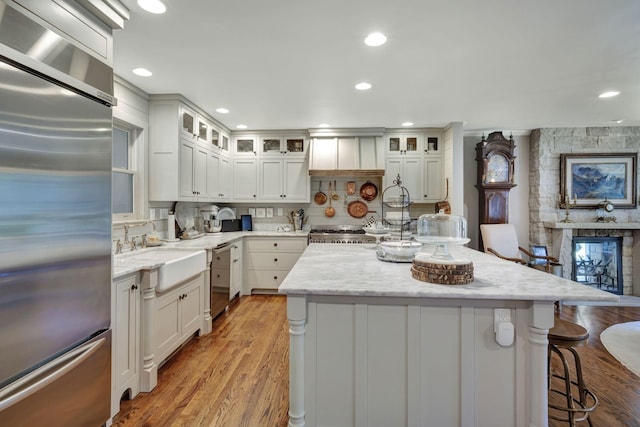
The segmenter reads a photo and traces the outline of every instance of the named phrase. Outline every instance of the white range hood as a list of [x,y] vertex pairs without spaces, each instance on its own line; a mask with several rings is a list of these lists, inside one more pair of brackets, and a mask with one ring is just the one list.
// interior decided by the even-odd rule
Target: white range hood
[[384,176],[384,163],[382,135],[352,136],[347,135],[339,136],[320,136],[312,134],[310,153],[310,159],[309,176]]

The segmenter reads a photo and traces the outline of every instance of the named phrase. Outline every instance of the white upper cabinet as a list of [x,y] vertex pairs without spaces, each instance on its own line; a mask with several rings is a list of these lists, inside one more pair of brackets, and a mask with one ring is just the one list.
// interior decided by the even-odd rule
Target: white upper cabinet
[[261,136],[259,139],[259,156],[264,157],[280,157],[285,155],[289,157],[305,157],[307,152],[308,144],[308,140],[303,136]]
[[434,156],[426,156],[423,160],[423,187],[422,201],[427,203],[432,202],[437,202],[443,200],[443,179],[444,181],[442,158]]
[[181,104],[180,110],[181,132],[182,136],[186,138],[190,138],[204,145],[208,144],[210,136],[209,134],[210,126],[206,119],[198,114],[193,110]]
[[233,153],[234,157],[251,157],[256,158],[258,153],[258,137],[254,136],[235,136],[233,139]]
[[182,139],[180,143],[180,176],[179,187],[180,189],[179,200],[186,201],[195,201],[207,198],[207,159],[209,152],[205,149],[190,141]]
[[422,169],[423,162],[421,157],[394,157],[386,159],[385,165],[384,188],[388,187],[392,185],[397,176],[400,175],[402,183],[409,193],[410,201],[415,202],[420,202],[423,194],[422,187],[423,180]]
[[[219,153],[221,158],[226,154],[228,167],[228,154],[229,139],[219,127],[214,128],[213,121],[196,112],[196,108],[190,107],[181,97],[165,95],[152,96],[149,105],[149,201],[207,201],[230,200],[230,191],[221,190],[223,183],[228,184],[231,175],[229,167],[223,176],[221,160],[216,167],[210,153]],[[213,175],[217,175],[220,182],[216,184]],[[217,196],[223,193],[227,196]],[[226,146],[226,151],[222,148]]]
[[257,159],[245,158],[234,158],[233,163],[233,201],[244,202],[249,201],[249,202],[257,200],[258,186],[257,180],[258,166]]
[[442,152],[442,145],[443,141],[442,134],[438,132],[433,132],[425,134],[424,145],[423,150],[425,154],[432,155],[440,155]]
[[422,135],[418,134],[391,134],[386,137],[386,155],[420,155],[422,151],[423,141]]
[[258,199],[262,202],[310,202],[310,179],[306,159],[291,158],[285,159],[274,159],[261,159],[259,162],[259,188]]

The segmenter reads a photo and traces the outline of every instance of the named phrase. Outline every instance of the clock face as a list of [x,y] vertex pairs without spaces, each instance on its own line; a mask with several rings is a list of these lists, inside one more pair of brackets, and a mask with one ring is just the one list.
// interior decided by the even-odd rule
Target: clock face
[[485,177],[485,183],[508,182],[509,178],[509,164],[507,159],[503,155],[494,154],[488,159],[487,169]]

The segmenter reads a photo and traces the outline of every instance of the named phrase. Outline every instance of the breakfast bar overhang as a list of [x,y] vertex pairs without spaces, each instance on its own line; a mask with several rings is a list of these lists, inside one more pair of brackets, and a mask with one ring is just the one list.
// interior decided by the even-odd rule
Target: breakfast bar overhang
[[[453,256],[473,261],[474,281],[467,285],[438,285],[412,279],[410,264],[380,262],[370,245],[310,244],[278,290],[287,296],[287,314],[290,325],[290,391],[289,426],[479,426],[547,426],[547,334],[554,322],[554,302],[560,300],[616,301],[619,297],[534,269],[513,263],[464,247],[449,248]],[[494,312],[496,308],[508,308],[515,331],[513,344],[503,348],[496,341],[494,330]]]

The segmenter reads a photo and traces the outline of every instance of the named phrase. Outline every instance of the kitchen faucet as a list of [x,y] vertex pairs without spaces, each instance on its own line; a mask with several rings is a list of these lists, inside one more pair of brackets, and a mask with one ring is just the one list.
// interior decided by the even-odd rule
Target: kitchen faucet
[[126,224],[124,226],[123,224],[124,234],[124,244],[129,244],[128,234],[130,226]]

